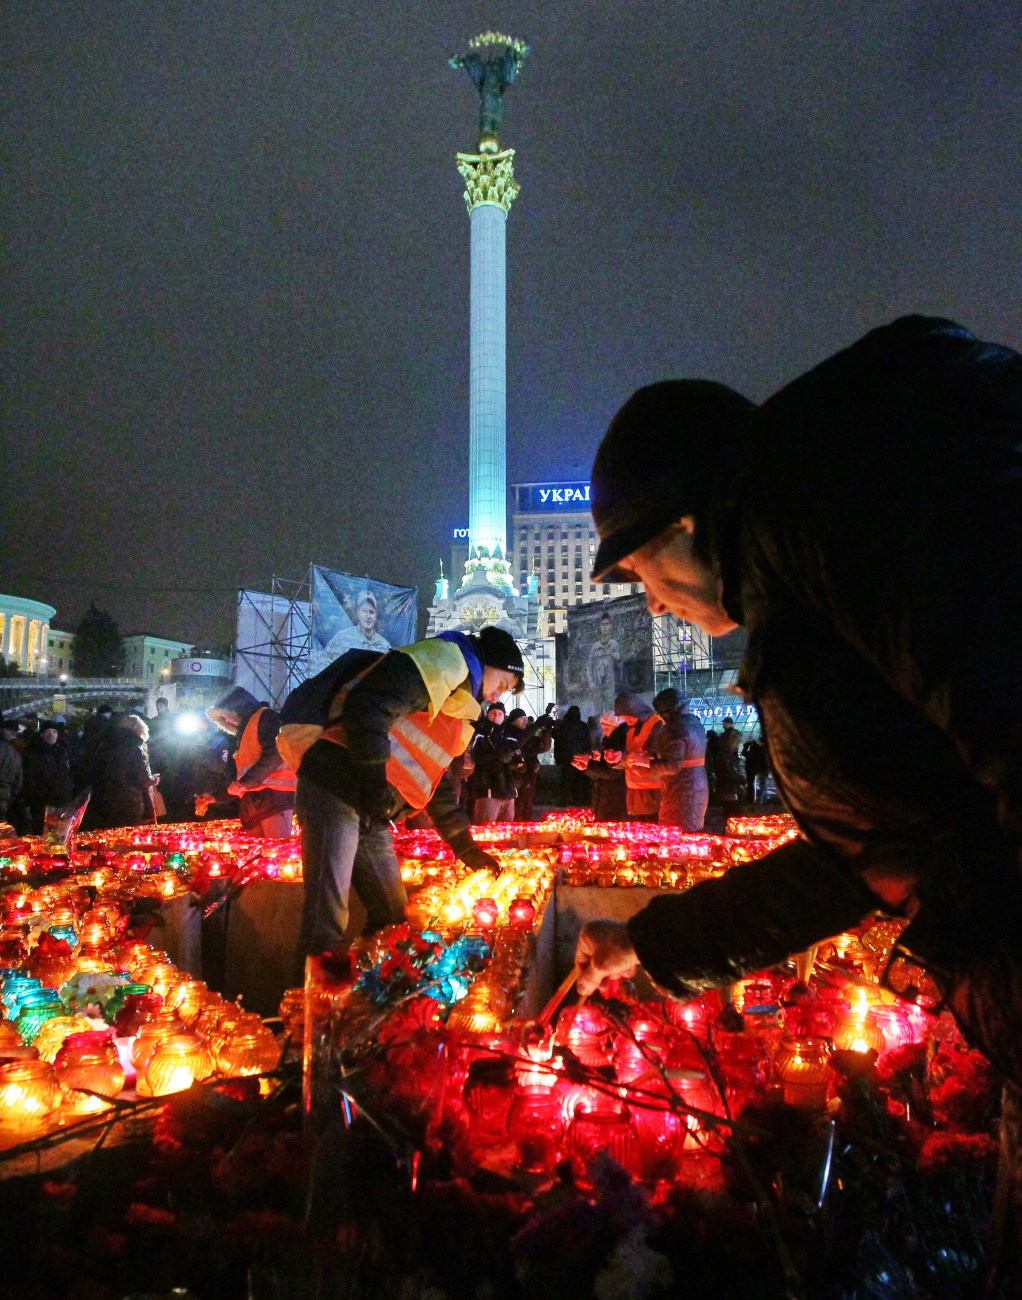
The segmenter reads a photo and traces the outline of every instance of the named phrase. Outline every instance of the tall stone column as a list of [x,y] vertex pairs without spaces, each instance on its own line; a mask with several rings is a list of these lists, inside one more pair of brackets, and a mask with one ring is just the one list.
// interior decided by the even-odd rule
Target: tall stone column
[[513,149],[497,153],[474,155],[458,154],[458,167],[466,185],[465,197],[470,218],[471,238],[470,301],[470,453],[469,528],[470,554],[483,547],[489,556],[506,555],[506,273],[505,230],[507,214],[519,188],[513,176]]

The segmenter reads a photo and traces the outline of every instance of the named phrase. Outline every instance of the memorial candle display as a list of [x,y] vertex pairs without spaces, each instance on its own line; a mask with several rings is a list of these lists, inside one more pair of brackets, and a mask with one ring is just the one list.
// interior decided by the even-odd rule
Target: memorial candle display
[[[727,835],[690,834],[648,823],[600,824],[579,810],[539,822],[474,827],[475,838],[499,859],[500,874],[468,870],[432,830],[399,830],[394,837],[409,900],[406,923],[357,942],[342,973],[311,962],[304,1001],[299,990],[285,995],[286,1023],[292,1036],[305,1034],[306,1098],[335,1094],[348,1060],[365,1058],[358,1077],[369,1080],[384,1110],[390,1102],[425,1116],[428,1142],[451,1143],[450,1159],[466,1176],[478,1169],[550,1180],[560,1159],[569,1159],[582,1182],[595,1152],[610,1153],[638,1182],[705,1180],[705,1157],[720,1153],[743,1107],[774,1099],[822,1112],[836,1095],[833,1053],[860,1055],[865,1061],[925,1041],[934,1022],[920,1007],[898,1002],[875,982],[901,926],[886,919],[769,972],[754,973],[722,995],[714,991],[686,1004],[630,994],[552,1010],[548,1023],[532,1023],[525,1011],[537,947],[556,888],[680,890],[758,858],[797,833],[788,817],[732,818]],[[240,889],[257,879],[298,886],[302,878],[298,840],[253,840],[234,823],[134,828],[83,836],[68,854],[25,839],[0,845],[6,963],[0,968],[0,993],[8,1023],[0,1063],[6,1053],[37,1050],[38,1061],[14,1061],[24,1075],[24,1105],[35,1123],[60,1124],[105,1106],[132,1083],[141,1097],[163,1097],[209,1079],[265,1074],[275,1069],[283,1045],[259,1020],[125,929],[133,906],[204,893],[215,880]],[[7,1094],[7,1132],[17,1114],[22,1085],[15,1069]]]

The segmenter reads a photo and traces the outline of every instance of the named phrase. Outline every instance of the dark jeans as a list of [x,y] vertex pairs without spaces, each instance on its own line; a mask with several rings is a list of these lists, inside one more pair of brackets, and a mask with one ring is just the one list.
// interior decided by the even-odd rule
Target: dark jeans
[[295,811],[301,827],[304,897],[300,944],[305,955],[344,946],[348,917],[348,895],[352,884],[367,911],[366,931],[403,921],[406,898],[389,824],[375,821],[362,824],[358,813],[347,803],[307,779],[299,778]]

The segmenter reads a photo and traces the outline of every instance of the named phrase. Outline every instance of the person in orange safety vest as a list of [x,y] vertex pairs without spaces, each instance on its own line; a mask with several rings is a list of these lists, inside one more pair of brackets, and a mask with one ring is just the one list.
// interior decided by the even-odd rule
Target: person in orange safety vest
[[239,798],[239,811],[242,827],[249,834],[273,838],[286,838],[292,835],[292,818],[296,795],[296,779],[279,754],[276,743],[280,725],[278,714],[264,702],[260,702],[244,687],[232,687],[206,711],[206,716],[224,732],[238,739],[235,755],[236,778],[228,787],[228,794]]
[[481,701],[521,690],[524,662],[513,636],[501,629],[486,626],[478,635],[451,631],[383,654],[352,649],[292,692],[282,708],[278,748],[298,775],[297,816],[300,823],[305,894],[300,943],[306,955],[344,947],[348,925],[348,896],[353,884],[366,910],[366,933],[403,920],[406,898],[391,834],[391,822],[423,808],[456,855],[470,867],[497,870],[499,862],[474,843],[447,769],[467,748],[481,714]]

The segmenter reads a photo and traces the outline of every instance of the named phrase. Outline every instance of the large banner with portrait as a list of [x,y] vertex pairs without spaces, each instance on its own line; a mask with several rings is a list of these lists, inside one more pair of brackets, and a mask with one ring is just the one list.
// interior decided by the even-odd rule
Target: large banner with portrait
[[312,607],[309,676],[320,672],[343,653],[354,648],[381,651],[415,642],[417,629],[417,588],[398,587],[376,580],[312,566]]
[[652,618],[643,595],[629,595],[597,604],[576,605],[567,609],[567,635],[558,638],[557,677],[557,698],[561,708],[577,704],[584,718],[612,712],[616,696],[624,691],[639,695],[649,702],[654,692],[654,676]]

